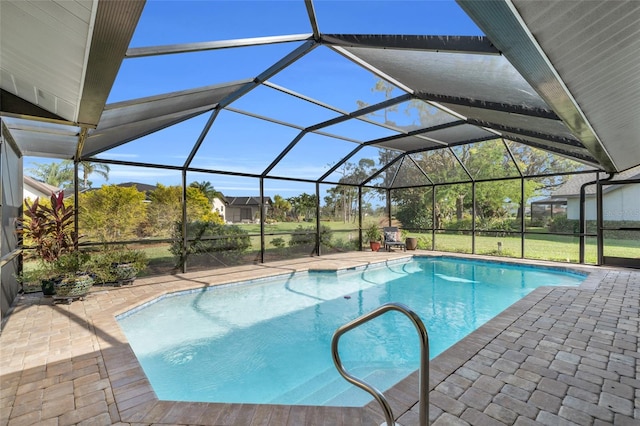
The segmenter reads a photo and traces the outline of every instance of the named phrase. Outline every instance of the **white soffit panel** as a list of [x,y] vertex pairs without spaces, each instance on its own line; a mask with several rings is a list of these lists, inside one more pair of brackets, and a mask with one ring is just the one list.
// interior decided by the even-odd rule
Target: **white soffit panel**
[[[464,0],[457,0],[457,2],[494,44],[564,122],[571,131],[584,145],[606,171],[616,171],[622,169],[614,161],[609,149],[609,141],[603,141],[584,111],[589,108],[583,102],[579,102],[564,79],[571,75],[560,75],[547,53],[548,46],[539,43],[536,28],[529,28],[528,22],[532,17],[522,17],[514,4],[511,0],[488,0],[484,1]],[[545,4],[552,3],[547,0],[531,2],[537,19],[544,13]],[[567,3],[585,5],[589,8],[595,4],[608,2],[582,1],[567,1]],[[555,24],[552,31],[560,32],[564,29]],[[554,16],[545,15],[545,20],[553,20]],[[602,36],[611,37],[610,33]],[[521,1],[515,0],[519,6]],[[618,84],[611,81],[612,86]],[[572,17],[579,20],[580,16]],[[566,15],[566,19],[573,18]]]
[[88,45],[92,28],[92,21],[97,2],[90,0],[31,1],[23,0],[1,0],[0,5],[0,50],[2,54],[0,87],[5,90],[72,122],[77,122],[79,100],[82,94],[82,85]]
[[513,0],[514,6],[542,48],[598,135],[619,170],[625,169],[640,164],[640,24],[640,3],[636,0],[580,1],[532,1]]

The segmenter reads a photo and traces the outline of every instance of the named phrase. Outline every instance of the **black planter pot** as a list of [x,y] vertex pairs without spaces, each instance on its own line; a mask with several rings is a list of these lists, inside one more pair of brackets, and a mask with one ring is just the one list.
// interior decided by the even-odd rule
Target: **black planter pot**
[[56,283],[59,282],[54,279],[47,279],[41,281],[41,285],[42,291],[44,296],[52,296],[56,294]]
[[137,268],[131,263],[114,263],[112,265],[116,278],[116,286],[120,286],[128,284],[132,284],[136,277],[138,272]]

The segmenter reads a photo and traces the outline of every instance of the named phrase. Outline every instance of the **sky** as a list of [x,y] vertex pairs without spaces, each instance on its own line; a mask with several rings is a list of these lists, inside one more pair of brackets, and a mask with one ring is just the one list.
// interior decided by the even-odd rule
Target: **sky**
[[[140,47],[282,35],[309,34],[312,30],[303,0],[271,1],[166,1],[148,0],[129,47]],[[188,89],[254,78],[301,45],[296,42],[193,53],[124,59],[107,104]],[[328,34],[483,35],[454,1],[375,1],[331,1],[315,0],[314,5],[320,33]],[[261,173],[298,134],[300,129],[280,125],[225,109],[218,116],[192,163],[194,167],[242,173]],[[358,101],[371,104],[384,100],[384,93],[371,90],[379,78],[326,47],[321,45],[272,78],[270,82],[318,100],[340,110],[350,112],[358,109]],[[310,179],[319,178],[337,161],[356,147],[355,142],[388,136],[393,133],[381,127],[356,121],[324,129],[335,137],[307,133],[273,170],[274,174]],[[179,166],[183,165],[210,114],[206,113],[179,124],[100,154],[99,158]],[[335,117],[337,112],[306,102],[261,85],[229,106],[234,109],[269,117],[303,127]],[[181,173],[162,169],[112,165],[108,183],[133,182],[171,185],[180,184]],[[225,195],[259,195],[258,179],[221,175],[188,173],[187,182],[208,180]],[[314,184],[267,179],[265,186],[266,195],[280,194],[286,198],[302,192],[314,193]],[[416,118],[398,111],[393,118],[399,124],[411,126]],[[106,182],[95,174],[91,179],[95,188]],[[34,162],[47,162],[42,159],[25,159],[27,169]],[[376,149],[362,150],[367,155],[377,158]],[[402,91],[396,88],[391,96],[401,95]]]

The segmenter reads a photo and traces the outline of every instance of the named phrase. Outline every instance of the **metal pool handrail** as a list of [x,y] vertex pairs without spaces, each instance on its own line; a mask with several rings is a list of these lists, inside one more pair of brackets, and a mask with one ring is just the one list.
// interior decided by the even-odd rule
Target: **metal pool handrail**
[[412,321],[419,335],[421,352],[419,374],[419,422],[420,426],[428,426],[429,422],[428,418],[429,396],[428,388],[429,386],[429,347],[427,330],[418,315],[406,306],[399,303],[387,303],[367,313],[338,328],[334,334],[332,340],[331,348],[333,361],[338,371],[347,381],[371,394],[382,407],[386,421],[387,426],[395,425],[393,414],[390,405],[382,393],[372,386],[350,374],[344,368],[340,359],[338,348],[339,338],[347,332],[391,310],[395,310],[404,314]]

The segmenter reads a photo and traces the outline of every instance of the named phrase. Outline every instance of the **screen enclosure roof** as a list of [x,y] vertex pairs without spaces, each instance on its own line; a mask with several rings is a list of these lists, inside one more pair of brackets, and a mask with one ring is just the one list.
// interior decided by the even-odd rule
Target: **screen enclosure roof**
[[[340,167],[364,158],[380,158],[380,164],[355,183],[397,187],[390,179],[375,180],[382,171],[423,175],[410,181],[421,186],[435,181],[415,160],[417,154],[446,149],[456,157],[458,148],[500,142],[507,156],[517,145],[576,160],[587,168],[618,172],[640,164],[640,3],[635,1],[577,2],[502,0],[482,1],[460,0],[454,6],[476,29],[476,35],[431,34],[428,25],[414,34],[349,32],[360,27],[358,13],[339,25],[332,20],[340,11],[328,9],[330,3],[308,1],[286,2],[287,13],[278,10],[284,2],[235,2],[235,6],[216,9],[218,19],[231,19],[257,5],[278,14],[277,27],[261,33],[249,19],[240,34],[216,34],[215,29],[196,40],[180,33],[196,23],[183,22],[177,12],[168,35],[160,36],[162,23],[150,21],[156,7],[173,7],[182,14],[225,2],[57,1],[6,0],[0,3],[2,129],[26,156],[118,162],[115,152],[132,146],[140,150],[133,163],[185,169],[326,182],[336,181]],[[417,2],[390,2],[400,17],[410,12]],[[157,144],[161,134],[164,144],[171,144],[172,161],[150,154],[165,149]],[[245,159],[245,167],[231,166],[230,157]],[[157,25],[156,32],[137,27]],[[292,171],[303,162],[307,171]]]

